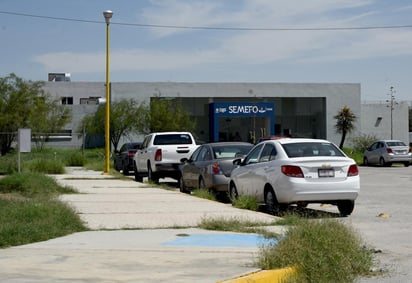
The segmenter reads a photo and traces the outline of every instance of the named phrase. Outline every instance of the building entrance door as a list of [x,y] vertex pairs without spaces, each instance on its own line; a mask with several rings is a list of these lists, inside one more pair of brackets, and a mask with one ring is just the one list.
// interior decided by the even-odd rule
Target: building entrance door
[[229,103],[211,103],[209,106],[210,141],[247,141],[253,143],[261,136],[274,135],[274,104],[265,102],[256,103],[244,102],[233,102]]

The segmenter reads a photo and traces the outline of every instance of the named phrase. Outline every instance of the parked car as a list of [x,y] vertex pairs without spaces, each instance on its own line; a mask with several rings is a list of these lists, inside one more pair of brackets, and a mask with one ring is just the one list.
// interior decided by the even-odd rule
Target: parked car
[[373,164],[377,164],[381,166],[390,166],[394,163],[402,163],[405,167],[409,166],[412,159],[412,155],[410,147],[403,142],[398,140],[378,140],[371,145],[364,151],[363,164],[367,166]]
[[121,172],[125,175],[129,175],[130,171],[133,171],[133,158],[137,150],[141,147],[142,143],[143,142],[129,142],[131,143],[126,143],[122,145],[120,149],[117,151],[115,151],[114,158],[114,169],[118,171],[123,171]]
[[214,143],[207,143],[198,147],[189,158],[181,158],[182,165],[180,167],[181,175],[180,184],[180,192],[188,192],[192,189],[197,189],[208,188],[213,190],[218,193],[222,192],[227,193],[230,174],[233,168],[233,160],[236,158],[241,158],[245,156],[253,146],[252,144],[245,142],[218,142]]
[[360,190],[360,181],[358,167],[353,159],[349,158],[334,144],[326,140],[293,138],[289,139],[267,140],[256,145],[243,160],[236,159],[232,162],[236,165],[231,174],[229,184],[229,195],[232,200],[240,195],[246,195],[256,197],[257,201],[265,204],[271,213],[275,213],[291,204],[296,204],[305,208],[308,203],[326,203],[336,205],[343,216],[350,215],[354,209],[355,201]]
[[289,138],[291,137],[283,136],[263,136],[265,137],[261,137],[257,139],[256,144],[257,144],[263,141],[268,140],[275,140]]
[[193,153],[198,146],[193,136],[190,132],[160,132],[148,134],[144,139],[142,146],[136,153],[133,159],[134,161],[133,167],[134,169],[135,181],[142,182],[143,178],[147,176],[149,181],[156,183],[158,183],[160,178],[172,178],[178,181],[180,180],[180,172],[179,168],[181,159],[186,157],[187,159]]

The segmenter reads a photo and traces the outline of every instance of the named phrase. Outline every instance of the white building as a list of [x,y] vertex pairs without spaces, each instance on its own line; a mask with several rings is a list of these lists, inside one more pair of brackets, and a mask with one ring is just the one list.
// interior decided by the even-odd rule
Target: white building
[[[111,97],[112,101],[125,98],[150,103],[151,98],[158,97],[172,99],[179,99],[184,107],[197,122],[197,126],[194,133],[201,141],[228,140],[238,131],[244,141],[266,135],[286,135],[327,139],[338,144],[341,136],[335,129],[336,120],[333,118],[343,106],[348,106],[358,118],[355,123],[355,131],[348,136],[345,145],[350,143],[350,136],[357,136],[361,133],[368,133],[373,134],[380,138],[389,138],[391,130],[389,122],[390,112],[383,104],[361,104],[360,84],[356,83],[189,83],[167,82],[120,82],[111,84]],[[58,142],[61,145],[75,147],[82,145],[83,139],[77,135],[79,123],[84,116],[96,110],[99,98],[105,98],[105,82],[79,82],[59,81],[57,82],[46,82],[45,90],[56,97],[73,110],[73,120],[65,129],[73,134],[67,140]],[[392,111],[392,126],[393,138],[408,142],[408,107],[404,102],[396,105]]]

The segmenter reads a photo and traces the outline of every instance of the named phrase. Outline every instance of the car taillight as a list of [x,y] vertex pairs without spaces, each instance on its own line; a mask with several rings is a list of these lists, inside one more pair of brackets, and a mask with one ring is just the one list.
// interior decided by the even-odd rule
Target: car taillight
[[161,149],[157,149],[155,153],[155,161],[161,161],[162,159],[162,151]]
[[357,176],[359,173],[358,166],[354,164],[350,166],[348,172],[347,176],[349,177],[352,176]]
[[135,153],[136,152],[130,151],[128,153],[128,157],[134,157]]
[[220,169],[219,164],[218,162],[214,162],[212,165],[212,173],[215,174],[219,174],[221,170]]
[[387,153],[393,153],[392,149],[390,148],[388,148],[386,149]]
[[281,167],[281,169],[282,173],[286,175],[286,176],[299,178],[303,178],[304,176],[304,175],[300,167],[298,166],[289,165],[285,165]]

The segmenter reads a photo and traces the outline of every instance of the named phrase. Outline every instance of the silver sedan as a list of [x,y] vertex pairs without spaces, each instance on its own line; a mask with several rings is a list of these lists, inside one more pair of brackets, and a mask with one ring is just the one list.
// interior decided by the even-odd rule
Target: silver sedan
[[398,140],[380,140],[375,142],[366,149],[364,153],[363,163],[367,166],[373,164],[377,164],[381,166],[390,166],[394,163],[402,163],[405,167],[409,166],[412,159],[412,154],[409,146],[403,142]]
[[252,144],[244,142],[217,142],[215,143],[207,143],[200,146],[195,150],[189,159],[185,158],[181,160],[182,163],[180,167],[181,176],[179,184],[181,192],[188,192],[193,189],[199,189],[206,188],[214,191],[227,193],[228,185],[230,174],[233,168],[233,160],[236,158],[243,158],[253,146]]
[[247,195],[255,197],[259,203],[265,203],[271,213],[275,213],[291,204],[296,204],[300,206],[305,206],[309,203],[327,203],[337,205],[340,213],[345,216],[352,213],[360,188],[360,183],[358,167],[353,159],[348,157],[335,145],[327,140],[311,139],[302,139],[286,138],[288,139],[268,140],[256,145],[243,160],[238,159],[233,161],[237,167],[232,171],[229,186],[229,194],[232,199],[236,198],[240,195]]

